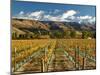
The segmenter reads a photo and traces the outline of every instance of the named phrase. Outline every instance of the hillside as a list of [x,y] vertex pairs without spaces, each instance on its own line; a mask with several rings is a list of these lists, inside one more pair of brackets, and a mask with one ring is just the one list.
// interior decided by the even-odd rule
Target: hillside
[[59,36],[61,33],[61,37],[63,34],[63,36],[67,33],[65,32],[69,32],[74,31],[79,33],[80,34],[84,31],[88,31],[94,33],[95,33],[96,29],[96,28],[95,24],[83,23],[79,24],[81,23],[73,22],[64,22],[50,21],[38,21],[34,20],[22,19],[14,19],[16,18],[12,19],[12,25],[13,29],[12,32],[20,34],[32,34],[36,36],[37,35],[43,35],[41,36],[46,35],[48,35],[55,36],[57,32],[57,36],[59,32]]

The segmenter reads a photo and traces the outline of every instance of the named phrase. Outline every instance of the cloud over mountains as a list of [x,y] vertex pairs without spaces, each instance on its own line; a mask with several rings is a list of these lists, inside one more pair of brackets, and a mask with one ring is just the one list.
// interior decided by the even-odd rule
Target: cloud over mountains
[[80,22],[78,23],[85,22],[91,22],[89,23],[94,22],[95,22],[95,18],[96,17],[87,15],[81,16],[75,16],[80,13],[79,11],[71,10],[64,11],[62,12],[61,10],[55,9],[54,11],[50,11],[46,12],[48,11],[39,10],[31,12],[26,13],[23,11],[21,11],[15,16],[12,17],[23,19],[30,19],[42,21],[59,21],[72,22]]

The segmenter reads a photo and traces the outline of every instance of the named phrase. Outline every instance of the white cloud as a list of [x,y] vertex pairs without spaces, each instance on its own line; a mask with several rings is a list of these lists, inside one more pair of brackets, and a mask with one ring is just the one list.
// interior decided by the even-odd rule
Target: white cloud
[[45,13],[43,12],[45,11],[37,11],[30,13],[29,17],[30,15],[30,17],[35,16],[40,16]]
[[60,12],[60,10],[59,9],[55,9],[53,13],[55,14]]
[[44,20],[56,21],[60,21],[60,16],[56,16],[46,15],[44,16]]
[[91,23],[95,23],[96,19],[95,17],[91,17],[93,18],[88,21]]
[[[26,19],[30,19],[44,21],[60,21],[73,22],[80,22],[78,23],[85,22],[95,22],[95,17],[87,15],[83,16],[76,16],[74,15],[79,13],[78,12],[74,10],[69,10],[65,12],[63,12],[57,15],[52,15],[54,13],[60,12],[61,10],[56,9],[53,11],[51,11],[49,12],[41,10],[32,12],[24,13],[24,11],[20,11],[20,13],[16,16],[14,17]],[[50,13],[51,12],[53,13],[51,15]]]
[[73,20],[77,18],[75,16],[71,16],[67,18],[71,20]]
[[24,11],[20,11],[19,15],[24,15]]
[[74,15],[78,13],[74,10],[70,10],[64,13],[63,14],[61,18],[64,19]]
[[59,13],[60,12],[62,11],[58,9],[54,9],[56,10],[50,10],[45,13],[51,14],[55,14],[54,15]]
[[44,17],[44,13],[46,12],[39,10],[41,11],[36,11],[29,14],[28,15],[29,18],[32,18],[36,20],[40,20]]
[[91,21],[95,21],[96,19],[94,16],[91,20]]
[[91,23],[95,22],[95,17],[87,15],[85,16],[81,16],[77,17],[78,22],[80,23],[84,22]]
[[92,16],[85,15],[87,16],[80,16],[76,18],[83,20],[81,19],[85,20],[88,19],[92,19]]
[[[76,18],[72,15],[75,15],[77,12],[73,10],[70,10],[61,14],[61,13],[58,15],[57,16],[51,15],[50,15],[49,11],[48,13],[44,11],[40,10],[41,11],[35,11],[30,13],[26,13],[25,15],[24,11],[21,11],[17,17],[19,18],[30,19],[38,20],[42,20],[46,21],[44,20],[49,21],[47,20],[52,21],[67,21],[67,19],[72,19]],[[52,11],[53,14],[60,12],[62,10],[54,9],[56,10]],[[46,13],[48,14],[45,14]]]

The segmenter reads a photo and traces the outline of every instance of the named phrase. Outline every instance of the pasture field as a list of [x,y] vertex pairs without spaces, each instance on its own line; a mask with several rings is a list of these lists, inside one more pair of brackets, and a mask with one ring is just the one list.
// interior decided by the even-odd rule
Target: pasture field
[[96,40],[94,39],[34,39],[32,40],[12,40],[12,72],[16,73],[33,72],[33,73],[40,72],[48,72],[63,71],[80,70],[86,70],[95,69],[96,67]]

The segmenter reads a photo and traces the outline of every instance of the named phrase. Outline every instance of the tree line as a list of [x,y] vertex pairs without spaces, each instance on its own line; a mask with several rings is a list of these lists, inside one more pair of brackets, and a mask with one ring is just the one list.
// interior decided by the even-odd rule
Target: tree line
[[20,32],[20,34],[16,32],[13,32],[12,35],[12,39],[39,39],[42,35],[43,37],[41,38],[45,37],[43,38],[49,38],[58,39],[56,38],[60,39],[64,39],[62,38],[67,39],[76,39],[74,38],[79,39],[88,39],[89,37],[92,38],[96,38],[96,33],[91,31],[83,31],[79,32],[79,34],[74,30],[70,31],[66,31],[54,30],[55,31],[47,32],[42,32],[40,31],[36,33],[33,32],[33,34],[28,33],[24,34],[21,34]]

